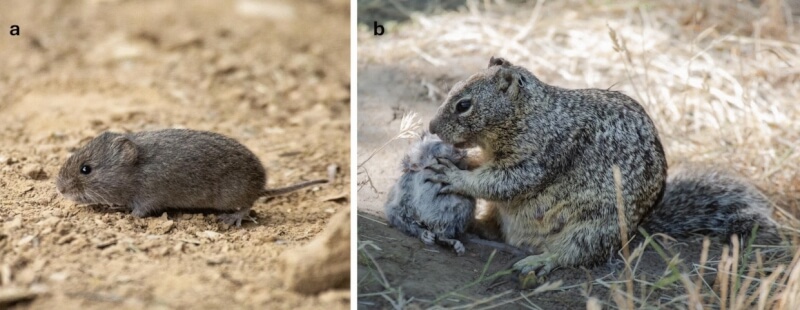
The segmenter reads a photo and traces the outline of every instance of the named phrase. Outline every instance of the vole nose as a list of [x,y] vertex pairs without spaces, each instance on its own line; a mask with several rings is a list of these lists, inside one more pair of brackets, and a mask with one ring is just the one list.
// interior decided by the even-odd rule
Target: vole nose
[[64,191],[64,186],[63,182],[59,179],[56,182],[56,188],[58,193],[63,195]]

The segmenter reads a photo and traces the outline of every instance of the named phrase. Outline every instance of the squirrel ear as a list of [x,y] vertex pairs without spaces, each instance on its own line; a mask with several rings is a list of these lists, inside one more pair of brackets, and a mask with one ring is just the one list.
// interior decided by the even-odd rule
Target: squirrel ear
[[135,163],[138,157],[138,151],[136,146],[131,140],[124,136],[119,136],[113,140],[111,145],[114,152],[114,156],[120,158],[122,162],[127,163]]
[[497,58],[492,56],[490,59],[489,65],[488,67],[490,68],[494,66],[498,66],[507,67],[514,66],[511,63],[503,58],[497,57]]
[[496,74],[498,78],[497,83],[497,89],[501,92],[506,92],[510,98],[514,98],[519,94],[520,88],[524,85],[523,82],[527,85],[527,80],[518,72],[512,68],[501,67]]
[[517,82],[520,87],[524,87],[529,84],[529,82],[527,78],[522,74],[518,74],[517,78]]

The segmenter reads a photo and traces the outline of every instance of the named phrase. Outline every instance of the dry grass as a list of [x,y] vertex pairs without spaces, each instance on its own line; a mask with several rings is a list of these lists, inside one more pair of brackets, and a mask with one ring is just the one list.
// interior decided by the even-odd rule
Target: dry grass
[[378,154],[380,152],[393,142],[400,139],[412,139],[420,137],[420,129],[422,125],[415,112],[411,112],[406,114],[402,117],[399,130],[397,135],[387,141],[379,147],[373,150],[368,154],[363,157],[365,157],[357,166],[358,170],[357,173],[359,177],[357,184],[359,190],[364,186],[368,184],[374,192],[379,192],[374,186],[368,170],[364,165],[372,159],[374,155]]
[[[469,1],[466,10],[435,15],[412,15],[410,22],[396,26],[391,36],[380,40],[369,40],[367,31],[359,34],[359,62],[395,64],[413,61],[433,66],[460,66],[459,60],[477,57],[501,56],[530,69],[545,82],[571,88],[610,88],[630,94],[644,106],[657,125],[671,165],[687,162],[706,162],[731,167],[756,182],[776,203],[776,218],[791,231],[797,231],[800,212],[800,73],[800,28],[782,1],[764,0],[759,8],[746,1],[696,1],[680,0],[670,2],[534,1],[523,7],[488,1]],[[676,297],[671,306],[680,308],[759,309],[800,309],[800,255],[794,242],[779,249],[788,257],[767,263],[762,252],[775,249],[756,249],[735,245],[726,250],[719,261],[707,261],[709,244],[705,242],[700,264],[693,270],[679,270],[680,257],[667,255],[649,235],[648,241],[625,255],[626,267],[634,270],[620,281],[596,278],[594,284],[612,288],[613,304],[587,295],[588,308],[646,308],[653,304],[653,290],[669,286],[680,286],[686,294]],[[636,258],[644,247],[651,247],[660,253],[672,271],[654,284],[635,277]],[[715,272],[717,277],[714,286],[707,284],[704,275]],[[743,257],[755,258],[750,262],[742,261]],[[633,294],[632,286],[637,286],[637,297]],[[739,255],[740,247],[747,255]],[[716,263],[716,270],[708,269]]]

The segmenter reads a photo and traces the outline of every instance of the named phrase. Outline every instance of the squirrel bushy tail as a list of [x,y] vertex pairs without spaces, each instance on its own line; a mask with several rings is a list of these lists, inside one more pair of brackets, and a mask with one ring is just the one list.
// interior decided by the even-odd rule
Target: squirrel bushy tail
[[687,166],[676,169],[670,169],[663,197],[641,225],[647,233],[663,233],[676,238],[681,238],[696,234],[719,238],[722,242],[729,241],[730,235],[738,235],[742,246],[751,239],[754,227],[756,230],[754,244],[778,244],[781,240],[777,224],[771,217],[773,205],[765,195],[747,180],[731,173],[717,168]]

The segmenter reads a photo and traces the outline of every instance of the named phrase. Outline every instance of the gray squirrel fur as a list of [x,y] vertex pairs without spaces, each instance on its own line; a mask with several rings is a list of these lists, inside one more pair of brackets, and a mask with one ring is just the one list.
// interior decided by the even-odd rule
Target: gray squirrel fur
[[455,85],[428,127],[445,142],[461,147],[480,146],[486,163],[471,171],[461,170],[446,159],[430,168],[438,172],[428,180],[444,184],[441,194],[458,194],[488,200],[495,209],[487,222],[495,224],[502,239],[510,245],[538,252],[517,262],[513,267],[523,274],[542,276],[559,267],[592,267],[606,262],[622,245],[616,205],[616,189],[612,170],[615,165],[621,170],[624,220],[631,238],[640,226],[650,233],[664,233],[680,237],[695,233],[703,233],[726,239],[732,234],[747,235],[755,225],[759,226],[756,243],[772,243],[779,239],[775,222],[770,217],[772,206],[768,199],[747,181],[720,170],[699,169],[675,171],[667,179],[667,161],[655,126],[641,105],[621,92],[596,89],[565,89],[543,83],[526,69],[499,58],[492,57],[488,68]]
[[425,181],[435,172],[426,168],[437,163],[437,158],[446,158],[460,165],[462,170],[466,168],[466,151],[456,149],[451,145],[444,143],[435,135],[425,132],[412,145],[402,161],[403,174],[391,189],[384,210],[388,221],[391,226],[413,237],[417,237],[424,243],[429,245],[437,243],[452,247],[458,255],[462,255],[465,251],[464,245],[458,239],[467,229],[474,216],[476,199],[457,194],[439,194],[442,184]]
[[[235,140],[217,133],[185,129],[164,129],[164,130],[123,133],[104,132],[73,153],[61,167],[56,183],[58,191],[65,197],[78,203],[89,204],[102,204],[130,209],[135,217],[158,215],[167,210],[187,211],[200,209],[218,211],[220,220],[232,225],[240,226],[243,219],[248,218],[251,206],[260,197],[281,195],[317,184],[327,183],[327,180],[314,180],[274,189],[265,189],[267,178],[266,171],[257,157],[243,145]],[[87,174],[81,173],[84,165],[90,168]]]
[[759,244],[776,244],[781,242],[777,224],[771,217],[773,206],[769,199],[749,181],[734,173],[718,166],[703,166],[696,164],[689,164],[670,169],[670,174],[667,180],[664,197],[642,224],[646,232],[658,232],[677,238],[684,238],[697,234],[715,237],[721,242],[727,242],[730,235],[738,235],[743,246],[750,238],[753,228],[758,230],[754,240]]

